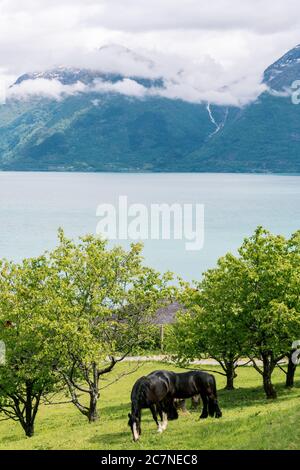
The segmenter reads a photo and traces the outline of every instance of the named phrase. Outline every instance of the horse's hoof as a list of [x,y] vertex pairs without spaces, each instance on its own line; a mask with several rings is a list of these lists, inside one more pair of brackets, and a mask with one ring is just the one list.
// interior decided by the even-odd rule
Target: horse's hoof
[[163,433],[164,429],[161,427],[159,427],[157,431],[159,433]]
[[208,417],[208,415],[202,415],[199,417],[199,421],[201,418],[201,420],[209,418]]
[[215,414],[215,418],[217,418],[217,419],[222,417],[222,412],[218,412]]

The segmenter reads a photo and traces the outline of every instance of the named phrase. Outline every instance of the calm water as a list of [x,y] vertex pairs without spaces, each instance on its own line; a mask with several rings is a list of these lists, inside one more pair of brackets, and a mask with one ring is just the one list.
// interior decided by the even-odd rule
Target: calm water
[[100,203],[116,203],[119,195],[128,195],[128,203],[142,203],[148,205],[152,203],[199,203],[205,205],[205,239],[204,248],[197,252],[187,252],[183,241],[146,241],[144,253],[147,263],[152,266],[161,270],[173,270],[188,280],[197,278],[209,267],[214,266],[218,257],[229,251],[235,251],[245,237],[251,234],[257,225],[262,225],[274,232],[288,235],[300,228],[300,176],[247,175],[219,174],[82,174],[47,173],[0,173],[0,256],[16,260],[35,255],[55,246],[58,227],[62,226],[69,237],[95,232],[97,223],[96,208]]

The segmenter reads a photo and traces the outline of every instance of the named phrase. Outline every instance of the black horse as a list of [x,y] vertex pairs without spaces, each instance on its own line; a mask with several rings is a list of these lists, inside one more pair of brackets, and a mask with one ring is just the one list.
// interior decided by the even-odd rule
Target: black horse
[[[193,371],[179,374],[169,371],[159,370],[151,373],[145,377],[141,377],[134,385],[131,394],[131,413],[128,414],[129,420],[128,424],[132,432],[134,441],[138,440],[141,434],[141,410],[144,408],[150,408],[153,418],[157,425],[159,432],[163,432],[167,427],[168,419],[178,419],[178,414],[174,403],[174,399],[185,399],[200,394],[203,402],[203,409],[200,418],[203,419],[209,416],[221,417],[222,413],[218,405],[216,385],[214,376],[205,372],[199,371]],[[158,423],[157,414],[159,414],[163,424]]]
[[[168,381],[155,375],[149,374],[138,379],[134,385],[131,394],[131,413],[128,414],[129,419],[128,424],[131,429],[134,441],[138,440],[141,434],[141,410],[148,408],[152,411],[152,416],[158,427],[158,432],[163,432],[167,427],[168,418],[170,419],[178,419],[178,414],[173,402],[173,400],[170,395],[170,389]],[[158,413],[162,422],[158,422]]]
[[192,371],[181,373],[176,373],[169,371],[159,370],[151,373],[152,376],[168,382],[169,386],[169,396],[173,399],[184,399],[191,398],[197,395],[200,395],[203,403],[203,408],[199,419],[204,419],[209,416],[219,418],[223,415],[219,407],[217,396],[216,382],[214,376],[204,371]]

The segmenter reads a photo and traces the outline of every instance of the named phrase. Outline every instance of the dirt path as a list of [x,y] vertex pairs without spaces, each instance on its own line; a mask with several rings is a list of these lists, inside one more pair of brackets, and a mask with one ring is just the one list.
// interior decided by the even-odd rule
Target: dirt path
[[[162,355],[139,356],[129,356],[125,358],[123,362],[165,362],[172,363],[170,356],[161,354]],[[190,364],[208,366],[217,366],[221,365],[214,359],[203,359],[201,360],[196,360],[191,362]],[[252,367],[253,366],[252,362],[247,359],[240,359],[238,362],[238,366],[248,366]],[[287,364],[287,361],[283,360],[278,363],[281,365]],[[256,360],[257,365],[262,366],[262,361]]]

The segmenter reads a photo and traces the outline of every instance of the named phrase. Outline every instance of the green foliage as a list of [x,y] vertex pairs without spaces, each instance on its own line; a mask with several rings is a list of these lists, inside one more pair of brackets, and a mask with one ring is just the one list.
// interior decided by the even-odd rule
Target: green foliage
[[57,392],[68,390],[73,404],[92,422],[98,418],[97,406],[101,391],[130,372],[124,369],[119,377],[114,371],[128,354],[136,354],[148,347],[156,347],[159,342],[159,327],[152,322],[162,304],[174,298],[175,290],[182,309],[178,315],[176,323],[165,327],[165,343],[180,365],[185,365],[194,359],[212,357],[218,361],[227,380],[226,388],[232,389],[238,358],[248,355],[257,371],[262,375],[265,392],[268,398],[274,398],[276,394],[272,381],[276,364],[289,353],[292,342],[300,338],[300,230],[289,239],[273,235],[259,226],[252,237],[244,241],[237,256],[228,254],[219,260],[216,268],[208,271],[201,282],[192,287],[184,284],[177,290],[170,286],[171,274],[162,275],[142,264],[141,244],[133,244],[128,252],[117,246],[109,250],[105,241],[99,237],[87,236],[75,242],[65,237],[63,231],[59,231],[59,244],[53,251],[37,258],[29,259],[17,264],[1,260],[0,265],[0,335],[6,346],[6,362],[0,366],[0,409],[7,417],[20,422],[27,436],[33,436],[35,419],[42,401]]
[[75,355],[80,355],[82,359],[102,361],[116,353],[129,353],[148,337],[148,329],[161,301],[166,299],[168,292],[167,284],[170,279],[170,275],[162,276],[153,270],[142,265],[141,244],[132,245],[130,252],[125,251],[120,247],[116,247],[111,250],[106,250],[106,242],[98,238],[90,236],[83,239],[77,244],[67,239],[61,234],[60,245],[51,255],[51,266],[55,273],[53,288],[56,294],[53,303],[59,305],[52,309],[53,315],[50,319],[50,327],[54,330],[61,348],[60,357],[65,354],[69,357],[71,353]]
[[[299,300],[300,268],[299,257],[300,237],[298,232],[288,240],[281,236],[276,236],[259,227],[251,238],[245,240],[239,251],[239,257],[229,254],[219,260],[217,268],[210,270],[205,274],[202,282],[198,284],[196,290],[185,286],[181,294],[181,301],[187,311],[179,315],[169,342],[171,350],[176,352],[177,360],[184,363],[193,359],[208,356],[215,358],[220,364],[232,382],[237,359],[244,355],[250,357],[256,369],[263,377],[266,394],[271,398],[277,396],[270,380],[275,367],[279,361],[288,355],[292,342],[300,337],[300,315]],[[262,367],[255,361],[258,357],[262,362]],[[226,388],[232,388],[232,383]]]
[[0,410],[8,417],[19,421],[27,435],[31,436],[34,431],[34,422],[41,398],[54,389],[56,383],[52,371],[53,367],[52,356],[49,352],[48,346],[50,338],[45,341],[47,331],[44,320],[48,308],[47,289],[47,284],[49,276],[49,270],[47,260],[44,256],[36,259],[25,260],[22,264],[16,265],[3,261],[0,267],[0,335],[6,346],[6,363],[0,366]]
[[290,241],[281,236],[276,236],[259,227],[251,238],[245,241],[239,252],[241,261],[240,279],[242,280],[242,288],[241,305],[243,310],[245,325],[249,332],[249,348],[254,356],[258,357],[264,354],[270,354],[276,362],[289,351],[292,342],[300,336],[300,319],[299,300],[298,296],[300,279],[299,250],[299,233],[292,236]]
[[[7,354],[6,364],[0,367],[0,409],[9,417],[19,420],[28,436],[33,435],[34,420],[42,397],[63,383],[67,385],[73,403],[90,421],[98,419],[97,404],[100,394],[99,382],[102,375],[108,375],[118,362],[122,361],[128,354],[139,351],[145,343],[150,341],[149,330],[153,330],[153,318],[159,306],[168,299],[170,274],[162,275],[143,265],[141,253],[142,246],[138,244],[132,246],[128,252],[119,247],[108,250],[105,241],[98,237],[86,236],[77,242],[67,239],[60,230],[58,247],[44,256],[34,259],[26,260],[20,265],[3,261],[0,270],[0,313],[1,339],[5,342]],[[78,393],[90,396],[89,406],[83,405]]]
[[[158,325],[149,323],[147,326],[147,334],[139,343],[134,345],[131,353],[135,355],[143,354],[141,355],[149,354],[149,352],[158,351],[160,350],[161,344],[160,328]],[[117,350],[119,350],[119,347],[117,343]]]
[[[152,328],[152,320],[162,302],[168,298],[168,283],[171,278],[169,274],[162,276],[152,269],[143,266],[141,252],[142,246],[138,244],[132,245],[129,253],[117,246],[108,251],[105,241],[100,238],[88,236],[75,243],[67,239],[60,231],[60,244],[50,255],[50,266],[53,273],[51,281],[51,306],[48,317],[49,335],[57,360],[55,368],[67,385],[73,401],[77,408],[92,421],[98,419],[97,402],[100,396],[99,381],[101,376],[109,374],[118,362],[122,361],[128,354],[138,352],[149,338],[149,332]],[[83,406],[77,392],[85,393],[90,396],[90,406]]]

